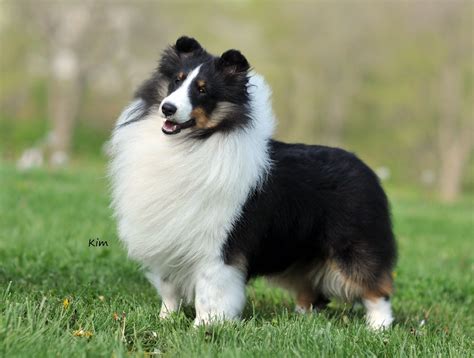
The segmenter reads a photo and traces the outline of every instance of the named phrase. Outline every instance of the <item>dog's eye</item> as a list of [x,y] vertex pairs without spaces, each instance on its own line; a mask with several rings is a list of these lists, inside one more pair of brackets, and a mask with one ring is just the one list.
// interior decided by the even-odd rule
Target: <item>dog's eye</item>
[[205,94],[206,92],[206,88],[204,86],[200,86],[199,88],[198,86],[198,90],[200,94]]

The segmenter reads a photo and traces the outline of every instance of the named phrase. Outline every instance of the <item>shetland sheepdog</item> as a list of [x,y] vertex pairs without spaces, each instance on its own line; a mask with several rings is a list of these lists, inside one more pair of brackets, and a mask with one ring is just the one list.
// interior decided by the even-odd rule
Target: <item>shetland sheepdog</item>
[[396,260],[396,248],[386,196],[374,172],[353,154],[341,149],[316,145],[290,144],[272,139],[275,121],[271,103],[271,91],[262,77],[250,69],[247,59],[238,50],[229,50],[217,57],[209,53],[192,37],[180,37],[174,45],[165,49],[156,70],[138,89],[133,100],[119,117],[112,135],[109,172],[112,185],[112,204],[118,224],[118,232],[131,258],[141,263],[162,298],[160,317],[165,318],[179,309],[182,303],[194,303],[196,311],[195,325],[239,318],[245,303],[245,286],[252,277],[264,276],[294,293],[297,312],[308,312],[323,308],[331,298],[362,302],[366,309],[367,324],[373,329],[387,328],[393,321],[390,299],[393,289],[391,273]]

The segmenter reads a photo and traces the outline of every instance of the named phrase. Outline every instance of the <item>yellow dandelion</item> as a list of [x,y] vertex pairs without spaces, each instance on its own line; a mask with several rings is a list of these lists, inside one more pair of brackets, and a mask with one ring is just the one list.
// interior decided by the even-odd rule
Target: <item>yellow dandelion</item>
[[65,298],[63,301],[63,308],[66,309],[69,307],[70,302],[68,298]]
[[89,338],[94,335],[93,334],[91,331],[87,331],[82,329],[77,330],[73,331],[73,336],[80,337],[84,337]]

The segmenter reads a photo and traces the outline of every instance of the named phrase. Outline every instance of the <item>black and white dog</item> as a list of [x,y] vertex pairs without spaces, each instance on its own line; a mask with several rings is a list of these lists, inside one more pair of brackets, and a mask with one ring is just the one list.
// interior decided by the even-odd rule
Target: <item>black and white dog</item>
[[156,72],[138,89],[134,100],[121,114],[112,137],[110,171],[113,201],[120,237],[127,247],[130,257],[140,262],[147,270],[149,279],[162,297],[161,317],[166,317],[184,302],[195,302],[197,324],[239,317],[245,302],[245,286],[249,279],[263,274],[295,293],[298,311],[305,312],[324,305],[332,296],[347,301],[361,300],[366,308],[369,327],[386,328],[393,322],[389,297],[392,292],[392,271],[396,258],[396,249],[386,197],[374,172],[354,155],[341,149],[311,145],[281,143],[271,138],[275,121],[270,100],[271,92],[262,77],[252,71],[245,57],[238,50],[230,50],[217,57],[210,54],[193,38],[182,37],[164,51]]

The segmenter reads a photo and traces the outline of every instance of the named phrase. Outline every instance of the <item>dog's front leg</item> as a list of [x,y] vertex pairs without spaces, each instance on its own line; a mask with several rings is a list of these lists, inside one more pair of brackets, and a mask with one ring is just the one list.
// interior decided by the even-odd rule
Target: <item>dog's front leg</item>
[[148,272],[146,276],[155,287],[157,290],[162,300],[161,308],[160,312],[159,317],[163,319],[168,318],[170,314],[179,310],[182,300],[175,286],[171,283],[162,279],[157,273]]
[[195,325],[207,324],[239,318],[245,303],[245,274],[240,270],[235,267],[227,265],[220,261],[207,264],[199,274],[196,283],[195,305],[196,313]]

